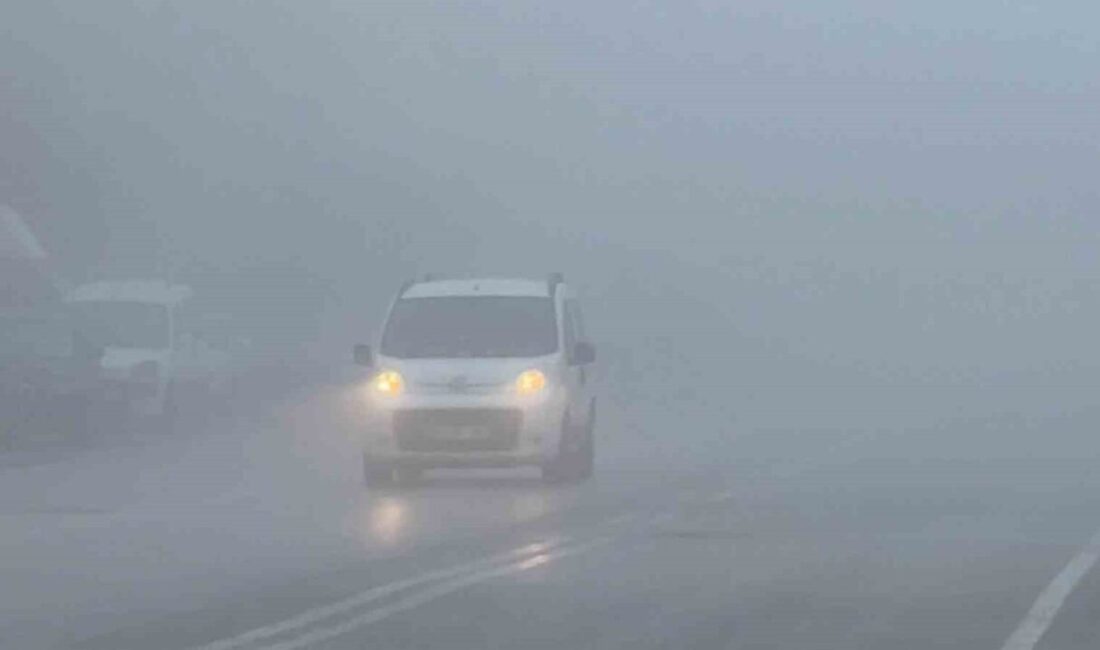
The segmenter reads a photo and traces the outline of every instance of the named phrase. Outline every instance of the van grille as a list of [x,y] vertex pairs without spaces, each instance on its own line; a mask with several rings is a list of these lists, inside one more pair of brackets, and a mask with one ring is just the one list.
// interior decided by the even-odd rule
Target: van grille
[[400,411],[394,414],[394,432],[398,449],[402,451],[419,452],[475,452],[508,451],[516,448],[522,421],[522,412],[514,409],[433,409]]

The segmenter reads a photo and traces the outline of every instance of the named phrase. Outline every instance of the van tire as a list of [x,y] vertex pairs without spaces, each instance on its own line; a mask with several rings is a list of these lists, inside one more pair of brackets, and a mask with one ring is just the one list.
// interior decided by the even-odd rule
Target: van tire
[[590,479],[594,474],[595,448],[596,404],[594,400],[590,408],[590,412],[587,424],[585,428],[585,439],[582,454],[580,480],[583,481]]
[[582,482],[591,478],[594,472],[595,449],[594,438],[592,434],[592,430],[589,428],[585,436],[585,440],[579,454],[577,473],[578,482]]
[[567,421],[563,426],[561,445],[557,457],[542,466],[542,479],[548,484],[579,483],[591,478],[594,458],[594,449],[591,420],[585,427],[578,429],[573,428]]

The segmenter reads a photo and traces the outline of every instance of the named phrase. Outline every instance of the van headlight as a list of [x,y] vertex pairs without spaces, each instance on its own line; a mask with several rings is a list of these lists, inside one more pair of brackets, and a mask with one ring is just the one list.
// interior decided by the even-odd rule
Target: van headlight
[[516,391],[519,395],[526,396],[538,394],[546,388],[547,380],[544,373],[536,369],[529,369],[520,374],[515,381]]
[[396,396],[403,392],[404,388],[404,381],[401,375],[397,371],[391,370],[383,370],[374,376],[371,382],[371,388],[376,393],[385,396]]

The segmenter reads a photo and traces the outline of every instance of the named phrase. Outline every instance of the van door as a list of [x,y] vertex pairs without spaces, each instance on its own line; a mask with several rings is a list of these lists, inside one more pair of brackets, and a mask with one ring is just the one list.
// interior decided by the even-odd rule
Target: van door
[[[566,372],[570,398],[570,416],[573,422],[585,424],[590,416],[591,394],[591,368],[585,365],[575,365],[569,364]],[[565,356],[567,361],[571,359],[573,351],[577,342],[585,340],[582,321],[576,299],[568,298],[563,301],[563,343]]]

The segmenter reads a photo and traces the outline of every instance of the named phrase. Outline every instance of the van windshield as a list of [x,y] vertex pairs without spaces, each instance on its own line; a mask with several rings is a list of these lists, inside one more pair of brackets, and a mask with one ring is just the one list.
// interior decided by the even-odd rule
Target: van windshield
[[553,300],[547,297],[457,296],[403,299],[395,304],[383,335],[381,350],[382,355],[400,358],[447,358],[526,357],[541,356],[555,352],[559,348]]

